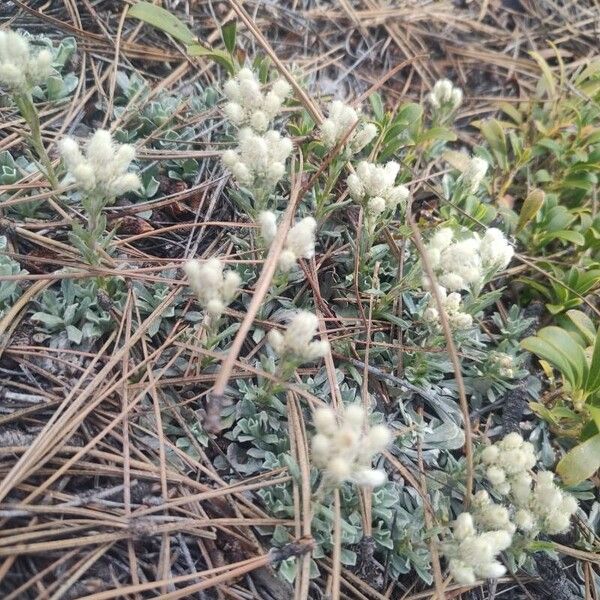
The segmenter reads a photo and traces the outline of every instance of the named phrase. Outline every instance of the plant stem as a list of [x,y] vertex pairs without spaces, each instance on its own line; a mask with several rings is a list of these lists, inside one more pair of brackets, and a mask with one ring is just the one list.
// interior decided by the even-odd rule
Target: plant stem
[[340,596],[341,572],[341,506],[339,489],[337,487],[333,492],[333,497],[334,501],[333,505],[334,509],[333,520],[333,533],[332,570],[332,581],[331,600],[339,600]]
[[38,112],[33,101],[30,93],[25,93],[21,94],[15,94],[14,99],[21,115],[24,119],[29,127],[30,131],[30,142],[33,149],[51,186],[55,189],[59,189],[59,182],[49,157],[44,146],[41,133],[41,126]]

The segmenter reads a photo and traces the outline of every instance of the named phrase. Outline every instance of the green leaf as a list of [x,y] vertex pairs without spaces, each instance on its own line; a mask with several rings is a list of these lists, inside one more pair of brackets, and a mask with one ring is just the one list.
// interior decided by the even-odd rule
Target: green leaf
[[542,329],[538,332],[538,336],[555,347],[558,352],[562,353],[566,359],[573,368],[577,376],[576,385],[579,388],[584,385],[588,374],[588,364],[583,349],[574,339],[569,333],[559,327],[554,326],[550,326]]
[[187,54],[194,57],[205,57],[213,60],[222,66],[232,75],[235,71],[235,67],[231,57],[228,53],[218,49],[213,49],[207,48],[198,43],[187,46]]
[[380,93],[375,92],[369,96],[369,101],[375,117],[378,121],[382,120],[384,116],[384,108]]
[[236,32],[237,24],[235,20],[230,20],[222,26],[221,31],[222,38],[225,46],[227,50],[230,54],[233,54],[236,44]]
[[598,331],[595,341],[587,379],[585,383],[585,387],[586,391],[593,393],[600,389],[600,331]]
[[423,113],[423,109],[421,105],[416,103],[408,103],[401,106],[396,115],[395,121],[401,122],[405,122],[409,124],[412,124],[421,119]]
[[490,119],[490,120],[483,122],[480,127],[482,134],[486,139],[490,147],[498,157],[506,158],[508,152],[505,134],[502,125],[495,119]]
[[542,79],[540,83],[543,90],[547,93],[548,97],[552,99],[556,96],[556,83],[555,78],[548,64],[542,56],[536,52],[530,52],[530,54],[536,61],[542,72]]
[[517,226],[517,232],[521,231],[532,219],[534,219],[543,205],[545,200],[545,195],[543,191],[536,188],[529,193],[522,205]]
[[598,431],[600,432],[600,407],[589,406],[589,411],[592,417],[594,423]]
[[600,432],[592,437],[578,445],[567,453],[559,462],[556,469],[557,474],[561,477],[565,485],[575,485],[594,475],[596,471],[600,468]]
[[449,129],[444,127],[434,127],[423,132],[418,138],[418,142],[421,143],[432,141],[454,141],[458,138],[455,133]]
[[507,102],[499,102],[499,108],[513,120],[516,124],[521,124],[523,120],[522,116],[518,109],[517,109],[511,104]]
[[153,26],[170,35],[187,46],[192,44],[197,40],[191,31],[180,19],[163,8],[148,2],[138,2],[129,9],[128,16],[138,19]]
[[596,330],[593,322],[586,314],[581,311],[571,309],[573,310],[568,310],[566,314],[586,340],[589,345],[593,344],[596,337]]
[[576,245],[583,246],[585,243],[585,239],[583,235],[578,232],[571,230],[560,230],[553,233],[552,236],[556,238],[571,242]]
[[526,350],[551,363],[554,367],[558,369],[562,375],[572,386],[576,386],[576,373],[565,356],[552,345],[539,337],[532,336],[521,341],[521,347]]
[[41,312],[37,312],[32,315],[31,319],[35,321],[39,321],[48,326],[52,328],[58,327],[63,325],[63,319],[57,316],[46,313]]
[[66,328],[68,339],[76,344],[80,344],[82,340],[83,334],[81,330],[76,327],[72,325],[67,325]]

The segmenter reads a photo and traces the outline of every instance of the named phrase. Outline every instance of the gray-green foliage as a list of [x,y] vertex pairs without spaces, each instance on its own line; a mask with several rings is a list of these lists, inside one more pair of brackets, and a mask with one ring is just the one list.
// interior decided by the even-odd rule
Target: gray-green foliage
[[9,310],[22,293],[22,283],[16,280],[5,280],[4,277],[20,275],[25,275],[27,272],[21,269],[20,264],[8,255],[9,248],[6,236],[0,234],[0,320],[8,310]]

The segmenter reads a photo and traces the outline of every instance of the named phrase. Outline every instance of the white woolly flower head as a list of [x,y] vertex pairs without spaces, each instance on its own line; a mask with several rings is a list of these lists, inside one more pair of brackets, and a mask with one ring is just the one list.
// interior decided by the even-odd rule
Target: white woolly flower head
[[485,470],[486,477],[497,493],[506,497],[515,508],[515,524],[522,531],[532,535],[543,533],[551,535],[565,532],[569,528],[571,516],[577,511],[577,503],[574,497],[563,491],[555,484],[553,472],[541,471],[534,478],[529,473],[536,463],[535,453],[532,444],[523,440],[520,434],[513,432],[491,446],[486,447],[480,454],[479,458]]
[[496,228],[488,228],[481,241],[480,251],[483,265],[486,269],[499,270],[505,269],[510,262],[514,254],[514,250],[505,237],[502,231]]
[[[473,319],[471,315],[461,310],[462,306],[462,299],[459,293],[455,292],[448,294],[446,288],[439,285],[437,287],[444,312],[448,320],[450,327],[453,331],[458,331],[468,329],[473,325]],[[423,314],[424,320],[434,326],[438,331],[441,327],[441,321],[437,303],[432,293],[428,305]]]
[[141,182],[137,174],[126,172],[135,156],[135,149],[130,145],[119,145],[114,142],[109,131],[99,129],[95,132],[87,142],[83,154],[76,141],[69,137],[63,139],[59,144],[59,149],[69,175],[74,181],[76,185],[85,191],[97,193],[110,200],[119,195],[139,189]]
[[369,487],[377,487],[386,481],[385,471],[373,469],[371,465],[374,457],[382,452],[390,444],[392,437],[390,430],[384,425],[377,425],[367,428],[367,415],[362,405],[352,404],[345,407],[340,416],[339,422],[334,410],[330,408],[320,408],[315,411],[313,418],[316,430],[311,445],[313,464],[323,470],[327,483],[335,487],[346,481],[351,481],[360,486]]
[[522,488],[528,477],[528,471],[536,465],[536,458],[533,445],[526,441],[518,433],[514,432],[509,434],[492,446],[487,448],[481,453],[480,458],[485,470],[486,477],[497,493],[504,495],[516,492],[522,495]]
[[0,86],[4,87],[11,91],[20,93],[29,91],[32,87],[45,81],[52,74],[52,52],[46,48],[39,50],[32,46],[26,37],[12,30],[7,31],[0,31]]
[[[330,102],[328,109],[328,115],[321,125],[320,130],[320,135],[321,139],[327,148],[332,148],[336,146],[360,120],[360,116],[354,108],[338,100]],[[372,123],[359,123],[348,137],[347,144],[347,148],[351,154],[357,153],[361,150],[373,140],[377,134],[377,127]]]
[[237,150],[228,150],[223,153],[222,160],[225,166],[229,168],[240,185],[255,188],[263,187],[269,189],[274,187],[285,174],[285,162],[291,153],[293,148],[291,140],[285,137],[275,130],[268,131],[264,134],[257,134],[250,128],[246,127],[240,130],[238,137],[239,143]]
[[291,92],[291,87],[286,81],[279,79],[273,83],[270,90],[265,93],[255,73],[250,68],[242,68],[237,75],[227,81],[222,88],[229,101],[223,107],[223,111],[228,120],[237,127],[249,126],[257,132],[262,133],[268,129],[272,121],[281,113],[285,101]]
[[472,194],[477,192],[487,172],[489,165],[484,159],[477,157],[472,157],[461,177],[462,181],[469,191]]
[[284,272],[292,269],[299,258],[303,258],[308,259],[313,257],[315,253],[315,240],[316,222],[313,217],[306,217],[295,224],[288,232],[279,261],[279,268]]
[[535,520],[540,531],[549,535],[564,533],[569,529],[571,517],[576,511],[578,506],[575,498],[562,490],[554,483],[554,474],[547,471],[542,471],[537,474],[535,485],[532,491],[528,506],[530,513]]
[[427,256],[440,284],[452,292],[464,290],[478,291],[487,280],[499,271],[506,267],[512,256],[512,249],[501,231],[497,229],[492,229],[482,239],[477,233],[465,232],[462,238],[458,239],[450,228],[442,228],[435,233],[426,248]]
[[403,185],[395,185],[396,179],[401,165],[392,160],[384,165],[379,165],[362,160],[356,167],[356,172],[349,175],[347,182],[349,194],[355,201],[364,205],[370,216],[375,217],[387,210],[392,212],[398,206],[405,207],[410,195],[408,188]]
[[[475,582],[477,578],[496,578],[502,576],[506,570],[496,558],[499,553],[509,547],[512,542],[512,535],[514,528],[508,530],[501,527],[482,531],[478,522],[478,517],[466,512],[459,514],[453,525],[453,537],[443,545],[443,552],[449,560],[450,573],[458,583],[471,584]],[[505,516],[502,511],[495,516]],[[486,499],[481,497],[479,502]],[[503,522],[501,517],[498,521]]]
[[269,344],[278,355],[285,359],[289,359],[299,363],[312,361],[324,356],[329,351],[329,342],[322,340],[314,340],[318,327],[318,318],[313,314],[306,311],[300,311],[291,318],[283,334],[274,329],[269,332],[268,337]]
[[229,270],[225,271],[223,261],[214,257],[204,262],[194,259],[189,260],[185,263],[183,268],[188,278],[189,284],[201,305],[211,317],[216,318],[220,317],[226,307],[232,302],[239,292],[241,278],[235,271]]
[[427,97],[428,101],[434,109],[445,109],[449,111],[455,110],[461,105],[463,98],[463,94],[461,89],[453,85],[452,82],[447,79],[441,79],[436,82]]
[[271,244],[277,232],[277,219],[275,213],[268,211],[264,211],[259,214],[258,221],[260,225],[261,236],[268,247]]

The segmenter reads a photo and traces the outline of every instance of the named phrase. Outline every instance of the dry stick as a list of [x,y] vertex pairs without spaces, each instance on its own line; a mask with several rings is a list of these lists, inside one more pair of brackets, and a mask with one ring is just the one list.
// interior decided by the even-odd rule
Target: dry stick
[[[291,391],[288,395],[288,412],[290,419],[290,441],[294,451],[294,456],[298,465],[300,473],[300,486],[294,479],[294,497],[297,517],[296,532],[296,539],[310,539],[312,518],[311,501],[310,466],[305,429],[299,402]],[[299,558],[298,570],[295,582],[295,591],[294,600],[308,600],[310,576],[310,553],[305,553]]]
[[[126,304],[124,308],[124,313],[126,310],[125,333],[125,345],[126,351],[123,357],[122,364],[122,375],[123,387],[121,395],[121,409],[123,416],[122,426],[123,470],[124,492],[123,490],[124,515],[126,519],[131,519],[131,476],[130,471],[131,467],[130,463],[131,457],[130,453],[129,428],[129,416],[126,409],[128,404],[128,391],[130,350],[131,346],[130,341],[132,321],[132,291],[130,290],[128,295]],[[137,558],[134,545],[132,540],[127,540],[127,552],[131,576],[131,580],[134,585],[139,583]]]
[[469,410],[461,368],[461,363],[456,348],[447,316],[444,307],[435,275],[432,268],[418,228],[412,215],[408,214],[408,220],[413,233],[413,241],[419,253],[425,272],[430,283],[430,290],[435,300],[447,345],[448,353],[453,366],[459,397],[460,405],[464,423],[465,437],[464,451],[467,468],[467,474],[464,504],[465,510],[469,506],[473,489],[473,476],[474,469],[472,449],[472,434]]
[[238,0],[228,0],[232,8],[248,28],[257,41],[272,60],[278,71],[282,74],[292,87],[297,97],[304,106],[310,113],[317,124],[321,124],[324,119],[318,107],[297,82],[285,66],[280,60],[266,39],[243,7],[239,4]]
[[[425,525],[431,536],[429,544],[429,548],[433,573],[437,600],[444,600],[444,589],[445,587],[439,558],[439,554],[437,545],[439,541],[437,534],[433,534],[433,515],[428,511],[424,511],[424,517]],[[428,496],[427,483],[423,459],[422,446],[420,439],[417,446],[418,458],[418,464],[420,475],[420,485],[424,496]],[[423,417],[422,404],[419,408],[419,417]]]
[[312,550],[313,543],[300,540],[287,546],[276,552],[271,551],[260,556],[235,563],[199,572],[174,577],[166,581],[157,581],[134,585],[122,586],[118,588],[81,597],[79,600],[109,600],[126,596],[128,594],[156,589],[165,583],[182,583],[198,577],[206,577],[212,574],[216,575],[198,584],[161,596],[162,600],[173,600],[177,598],[188,597],[195,592],[211,588],[224,582],[236,579],[244,574],[292,556],[297,556]]
[[[144,358],[146,362],[146,369],[149,385],[149,393],[151,397],[154,411],[154,418],[159,445],[159,457],[161,488],[161,492],[166,501],[168,497],[168,488],[166,468],[166,457],[161,410],[154,375],[149,363],[146,341],[142,337],[141,344]],[[162,537],[159,556],[158,571],[162,579],[168,579],[170,572],[169,555],[170,557],[170,536],[165,532]],[[137,304],[137,299],[134,291],[134,305],[136,309],[137,322],[141,322],[141,316]],[[161,593],[166,593],[167,587],[161,588]],[[169,515],[168,510],[164,510],[163,515]]]
[[48,600],[60,600],[66,593],[79,579],[83,574],[89,570],[91,566],[105,554],[113,544],[111,543],[107,543],[89,553],[88,557],[81,561],[79,566],[60,586]]
[[[87,399],[94,392],[96,384],[104,380],[126,352],[125,348],[116,351],[104,367],[99,372],[90,384],[80,392],[80,386],[92,372],[99,359],[114,339],[114,334],[108,338],[101,351],[91,362],[74,387],[66,397],[61,405],[44,428],[38,437],[16,463],[0,483],[0,501],[4,499],[14,485],[22,481],[32,467],[38,468],[50,459],[52,454],[48,450],[54,443],[64,435],[64,430],[72,416],[76,415]],[[143,336],[151,323],[160,315],[176,296],[178,290],[174,290],[160,304],[132,336],[130,343],[135,344]]]
[[207,412],[207,427],[213,431],[219,431],[220,407],[223,403],[225,389],[236,360],[256,315],[268,291],[277,268],[278,259],[282,249],[300,198],[300,177],[295,177],[292,173],[292,187],[288,206],[270,248],[245,317],[225,357],[216,378]]
[[[77,452],[52,475],[33,491],[24,501],[29,501],[37,496],[61,475],[65,472],[91,449],[95,447],[122,419],[124,415],[118,414],[112,421],[83,447],[79,448]],[[85,409],[85,413],[84,417],[107,396],[116,390],[120,386],[120,382],[116,382],[104,391],[100,397],[95,399],[93,403]],[[131,402],[126,408],[127,414],[149,393],[153,386],[153,382],[150,382]],[[160,371],[159,378],[176,361],[181,353],[176,353]],[[162,349],[161,347],[154,352],[137,367],[140,368],[149,360],[161,353]]]

